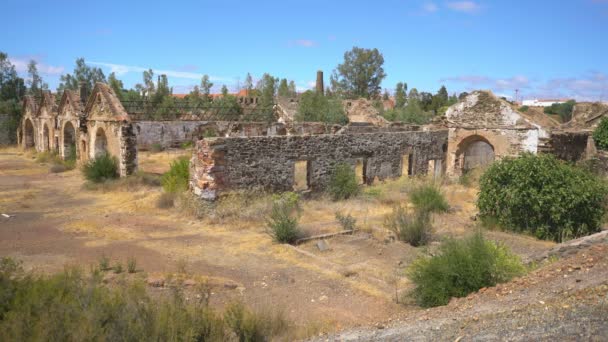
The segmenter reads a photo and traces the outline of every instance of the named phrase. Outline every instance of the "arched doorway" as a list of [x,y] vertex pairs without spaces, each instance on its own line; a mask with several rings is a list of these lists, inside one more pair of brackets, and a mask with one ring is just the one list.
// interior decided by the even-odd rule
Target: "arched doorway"
[[63,156],[64,160],[76,160],[76,132],[74,127],[71,122],[68,121],[65,125],[63,131]]
[[50,149],[50,137],[48,125],[45,122],[43,130],[43,151],[49,151]]
[[95,153],[95,157],[102,155],[107,153],[107,138],[105,132],[102,128],[98,128],[96,132],[95,143],[94,151]]
[[25,121],[24,128],[24,135],[22,139],[24,140],[24,144],[25,148],[32,148],[35,146],[34,135],[34,128],[32,123],[30,119],[26,119]]
[[494,147],[493,147],[488,140],[483,137],[478,135],[474,135],[466,138],[459,144],[456,161],[457,163],[457,167],[461,169],[462,173],[465,173],[473,169],[485,167],[494,161],[495,157]]

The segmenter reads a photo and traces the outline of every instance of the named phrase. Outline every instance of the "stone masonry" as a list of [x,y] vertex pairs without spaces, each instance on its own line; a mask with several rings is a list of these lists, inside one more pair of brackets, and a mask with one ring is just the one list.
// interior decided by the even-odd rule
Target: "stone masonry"
[[221,192],[249,188],[261,188],[273,191],[293,191],[296,162],[305,161],[307,166],[307,182],[309,190],[318,191],[324,189],[329,181],[334,167],[339,163],[347,163],[354,167],[358,161],[363,162],[363,180],[370,185],[375,179],[382,180],[401,176],[405,157],[413,174],[427,174],[430,161],[435,161],[434,167],[444,165],[445,155],[448,134],[447,130],[430,131],[388,132],[307,136],[285,136],[236,138],[219,138],[203,139],[197,142],[190,165],[191,188],[194,193],[204,199],[215,199]]

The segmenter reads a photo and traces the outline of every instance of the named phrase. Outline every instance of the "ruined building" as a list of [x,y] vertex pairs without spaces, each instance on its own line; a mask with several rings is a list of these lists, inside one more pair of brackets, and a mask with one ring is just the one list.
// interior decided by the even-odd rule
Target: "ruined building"
[[130,118],[120,102],[110,87],[103,83],[97,83],[89,96],[83,89],[79,94],[69,90],[64,92],[58,106],[51,92],[44,92],[41,100],[38,104],[32,96],[26,96],[23,102],[23,115],[18,135],[18,143],[25,148],[34,148],[40,152],[48,151],[58,153],[62,158],[76,157],[78,161],[83,162],[105,153],[115,157],[118,161],[120,175],[125,176],[133,173],[137,168],[137,153],[136,138]]

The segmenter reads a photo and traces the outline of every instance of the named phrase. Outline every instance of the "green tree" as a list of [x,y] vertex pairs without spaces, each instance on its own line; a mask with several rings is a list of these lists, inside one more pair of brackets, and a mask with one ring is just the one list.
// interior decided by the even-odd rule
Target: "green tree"
[[308,90],[301,95],[297,113],[295,118],[297,121],[320,122],[340,124],[344,124],[348,123],[348,119],[344,112],[344,110],[340,100],[318,94],[314,91]]
[[123,93],[124,92],[123,87],[124,87],[122,81],[117,78],[114,72],[112,72],[108,77],[108,84],[113,90],[117,97],[122,101],[124,100]]
[[284,78],[282,79],[281,80],[278,89],[278,96],[281,97],[289,97],[290,95],[289,87],[287,81],[288,80]]
[[294,97],[298,96],[297,95],[297,91],[295,83],[292,79],[291,81],[289,81],[288,89],[289,91],[289,96]]
[[221,92],[224,97],[228,96],[229,92],[227,87],[226,85],[222,85],[221,90]]
[[48,84],[44,83],[42,77],[39,75],[36,61],[32,60],[28,63],[28,72],[29,80],[27,81],[28,87],[28,94],[38,96],[40,96],[40,92],[43,90],[48,90]]
[[265,73],[262,78],[257,85],[257,89],[261,95],[260,100],[258,105],[263,108],[267,108],[272,107],[274,103],[274,99],[277,89],[278,79],[274,77],[267,73]]
[[200,89],[205,100],[208,100],[211,92],[211,88],[212,88],[214,84],[210,81],[209,76],[205,74],[202,78],[201,81]]
[[250,73],[247,73],[245,80],[245,90],[247,91],[247,95],[251,95],[251,93],[253,89],[253,79]]
[[26,88],[24,80],[18,76],[15,67],[10,61],[7,54],[0,52],[0,113],[8,114],[9,118],[0,126],[0,130],[8,132],[9,138],[11,143],[16,143],[16,134],[21,118],[21,102],[23,97],[26,93]]
[[383,55],[376,49],[369,49],[354,47],[351,50],[344,53],[344,62],[338,65],[330,78],[333,91],[349,98],[377,98],[380,94],[382,81],[386,76],[383,68],[384,60]]
[[558,103],[554,103],[550,106],[544,108],[544,113],[549,114],[559,115],[563,122],[567,122],[571,120],[572,114],[576,101],[572,100],[560,104]]
[[400,82],[396,84],[395,95],[395,107],[397,108],[401,108],[405,106],[407,99],[407,93],[406,95],[407,89],[407,83]]
[[59,85],[57,91],[58,94],[62,93],[64,89],[79,90],[80,86],[79,83],[84,81],[87,92],[90,93],[97,82],[106,82],[106,78],[101,68],[91,67],[86,64],[84,58],[78,58],[76,61],[76,65],[72,74],[66,74],[61,76]]

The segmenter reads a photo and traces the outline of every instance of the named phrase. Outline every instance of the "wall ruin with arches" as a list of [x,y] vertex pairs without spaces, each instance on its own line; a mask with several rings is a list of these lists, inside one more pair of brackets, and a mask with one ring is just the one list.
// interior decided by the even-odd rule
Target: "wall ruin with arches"
[[67,90],[63,94],[58,106],[51,92],[45,92],[38,103],[32,96],[26,96],[23,103],[23,115],[18,135],[18,141],[24,149],[33,148],[39,152],[51,152],[56,153],[64,159],[75,158],[78,162],[83,163],[102,154],[106,153],[116,158],[118,162],[120,175],[124,176],[134,173],[137,168],[137,149],[136,138],[130,118],[110,87],[102,83],[97,83],[90,95]]

